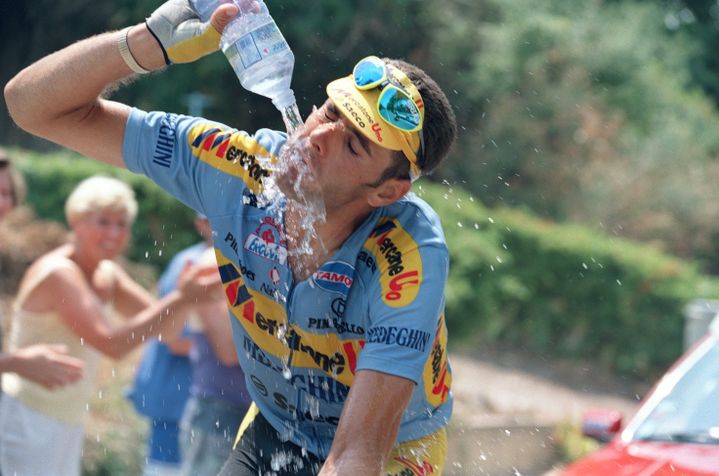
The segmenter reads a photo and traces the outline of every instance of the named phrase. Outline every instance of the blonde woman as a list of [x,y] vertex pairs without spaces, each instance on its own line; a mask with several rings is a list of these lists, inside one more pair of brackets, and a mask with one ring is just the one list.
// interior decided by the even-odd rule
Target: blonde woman
[[[101,354],[116,359],[121,358],[149,337],[161,334],[167,336],[180,333],[184,311],[189,305],[207,299],[206,286],[219,282],[216,271],[192,270],[176,290],[157,302],[114,261],[124,252],[129,240],[131,226],[137,212],[137,205],[131,189],[121,181],[105,177],[92,177],[80,183],[66,201],[65,214],[73,235],[68,243],[44,255],[31,265],[22,279],[14,305],[10,342],[11,350],[40,342],[64,344],[70,355],[85,361],[85,375],[81,380],[58,391],[50,392],[28,380],[13,374],[4,375],[3,388],[6,394],[0,405],[0,470],[1,474],[79,476],[86,409],[92,392],[96,366]],[[127,318],[119,325],[110,324],[108,317],[111,310]]]

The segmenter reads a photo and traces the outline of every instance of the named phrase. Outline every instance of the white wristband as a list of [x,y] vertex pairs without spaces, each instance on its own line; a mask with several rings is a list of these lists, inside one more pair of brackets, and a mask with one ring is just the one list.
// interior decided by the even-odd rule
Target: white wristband
[[137,74],[146,74],[152,72],[144,68],[137,63],[130,50],[127,41],[127,35],[132,27],[128,27],[118,32],[117,44],[121,56],[128,67]]

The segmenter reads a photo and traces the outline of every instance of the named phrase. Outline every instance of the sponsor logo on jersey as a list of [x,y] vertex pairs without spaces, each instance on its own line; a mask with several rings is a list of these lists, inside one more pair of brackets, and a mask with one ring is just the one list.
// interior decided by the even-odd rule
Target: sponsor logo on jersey
[[175,147],[177,115],[167,113],[162,118],[160,122],[160,126],[152,158],[152,162],[163,167],[169,168],[173,158]]
[[319,287],[325,290],[346,295],[349,291],[353,283],[353,279],[355,268],[349,264],[339,261],[330,261],[325,264],[313,274],[312,278],[315,284]]
[[243,336],[243,349],[248,357],[267,368],[278,374],[283,376],[283,380],[298,390],[303,391],[315,398],[332,403],[339,403],[345,401],[349,391],[349,387],[327,376],[319,375],[309,375],[292,373],[288,380],[284,375],[285,370],[280,363],[276,363],[261,350],[259,346],[246,336]]
[[331,309],[334,315],[339,318],[343,318],[346,307],[346,300],[343,298],[335,298],[331,303]]
[[279,391],[274,391],[277,385],[273,382],[271,387],[260,379],[257,375],[249,374],[249,377],[255,389],[261,396],[265,398],[265,402],[275,406],[277,408],[286,412],[293,422],[300,423],[306,421],[311,421],[317,423],[326,423],[335,426],[339,425],[339,415],[324,415],[318,411],[320,409],[306,405],[299,408],[295,405],[296,401],[295,398]]
[[280,228],[274,220],[269,217],[265,217],[255,232],[247,236],[243,247],[248,251],[258,256],[282,264],[286,263],[288,252],[286,246],[286,242]]
[[315,334],[289,323],[284,305],[247,286],[236,265],[222,255],[221,250],[216,250],[219,269],[231,313],[252,340],[266,353],[287,362],[289,366],[310,369],[318,369],[345,385],[351,385],[356,369],[359,354],[365,343],[364,339],[341,339],[338,334],[330,333]]
[[273,284],[278,285],[280,281],[280,274],[279,270],[275,267],[273,267],[270,271],[270,278],[273,283]]
[[[422,281],[422,262],[418,247],[411,235],[404,230],[397,220],[384,218],[376,226],[365,243],[365,248],[374,256],[374,260],[380,272],[380,280],[383,302],[392,307],[403,307],[413,302],[417,295]],[[365,257],[364,262],[368,264],[368,257]]]
[[369,252],[362,250],[358,255],[358,261],[364,263],[373,273],[377,271],[377,266],[373,256]]
[[227,232],[224,239],[224,242],[229,244],[231,249],[237,257],[237,261],[236,261],[239,266],[239,270],[244,278],[250,281],[255,281],[256,277],[255,272],[251,270],[244,266],[242,262],[239,258],[238,244],[237,240],[231,232]]
[[282,295],[277,287],[267,282],[263,282],[260,286],[259,290],[263,293],[277,301],[285,299],[285,296]]
[[218,127],[214,124],[197,124],[189,131],[188,140],[194,155],[204,162],[222,171],[242,179],[253,193],[260,193],[262,189],[262,180],[271,174],[259,157],[267,158],[268,163],[277,160],[253,138],[237,131],[227,130]]
[[333,329],[340,334],[349,333],[361,335],[365,335],[365,329],[361,326],[356,324],[350,323],[336,317],[332,318],[321,318],[309,317],[307,327],[311,329]]
[[244,248],[248,251],[263,258],[282,264],[286,263],[287,255],[287,249],[275,243],[268,242],[259,236],[250,233],[245,241]]
[[436,407],[447,401],[451,385],[451,372],[448,367],[447,350],[447,331],[444,320],[444,314],[439,319],[435,338],[427,361],[424,369],[423,376],[425,387],[425,397],[430,404]]
[[376,343],[386,345],[396,345],[409,348],[417,351],[424,352],[431,336],[429,332],[402,327],[388,326],[378,326],[370,328],[368,332],[367,343]]

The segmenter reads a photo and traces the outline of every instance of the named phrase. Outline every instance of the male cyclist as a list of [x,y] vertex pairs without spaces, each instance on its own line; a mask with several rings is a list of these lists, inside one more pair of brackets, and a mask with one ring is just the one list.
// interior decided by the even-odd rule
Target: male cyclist
[[[210,219],[217,259],[228,302],[236,349],[254,402],[240,427],[234,448],[220,475],[229,476],[265,474],[300,475],[441,474],[446,454],[446,428],[452,405],[444,316],[444,290],[448,269],[448,254],[438,215],[423,201],[409,192],[413,180],[434,170],[446,156],[457,132],[454,115],[443,91],[422,70],[402,61],[368,57],[357,63],[352,74],[327,85],[328,100],[308,117],[305,126],[293,137],[263,128],[251,135],[204,119],[157,112],[149,113],[98,97],[107,87],[133,74],[158,70],[172,63],[193,61],[216,50],[220,31],[239,10],[233,4],[220,6],[206,25],[199,22],[185,0],[171,0],[155,11],[145,23],[81,41],[43,59],[20,72],[4,89],[12,119],[25,129],[95,159],[147,175],[173,195]],[[318,197],[324,219],[313,220],[303,203],[307,196]],[[273,183],[283,192],[268,200],[259,199]],[[286,142],[292,154],[279,154]],[[279,165],[270,170],[263,157]]]

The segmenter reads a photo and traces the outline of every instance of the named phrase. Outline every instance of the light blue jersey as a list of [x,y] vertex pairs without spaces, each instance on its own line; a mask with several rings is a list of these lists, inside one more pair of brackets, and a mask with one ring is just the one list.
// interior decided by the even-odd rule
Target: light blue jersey
[[398,443],[425,436],[447,425],[452,408],[451,375],[446,346],[447,334],[444,319],[444,291],[448,270],[448,252],[438,216],[424,201],[411,194],[393,204],[376,210],[344,241],[343,246],[308,279],[296,283],[289,268],[284,226],[284,199],[259,208],[257,197],[263,188],[263,179],[271,174],[257,157],[276,157],[286,138],[284,133],[262,129],[253,136],[204,119],[134,110],[127,124],[123,147],[124,161],[130,170],[147,175],[175,197],[208,217],[213,230],[219,269],[225,288],[239,360],[247,378],[248,391],[264,416],[283,436],[323,459],[328,455],[344,403],[357,371],[364,369],[378,371],[412,380],[418,385],[401,420]]

